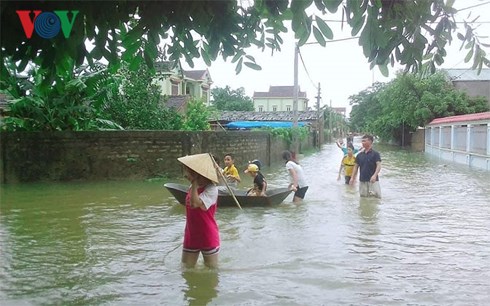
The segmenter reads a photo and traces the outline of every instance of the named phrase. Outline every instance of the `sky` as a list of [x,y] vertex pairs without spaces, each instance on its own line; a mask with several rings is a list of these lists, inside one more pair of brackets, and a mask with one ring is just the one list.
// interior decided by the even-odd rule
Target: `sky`
[[[396,72],[402,68],[398,65],[390,69],[390,74],[388,78],[382,76],[377,67],[370,70],[368,61],[364,56],[356,38],[347,40],[327,43],[326,47],[316,44],[308,44],[300,47],[301,56],[304,62],[304,67],[300,57],[298,61],[298,81],[301,91],[306,91],[310,107],[314,107],[316,101],[318,82],[321,89],[321,106],[328,105],[335,107],[347,107],[349,113],[351,108],[348,101],[349,96],[356,94],[367,88],[374,82],[387,82],[393,78]],[[267,49],[263,52],[255,48],[247,48],[247,53],[255,57],[257,63],[263,68],[259,72],[244,66],[240,74],[236,75],[235,70],[235,63],[231,63],[231,58],[226,62],[220,57],[208,67],[201,59],[195,59],[193,68],[182,62],[185,69],[208,69],[213,81],[212,88],[229,86],[233,89],[243,87],[247,96],[252,97],[255,91],[268,91],[270,86],[294,86],[294,50],[295,40],[292,31],[282,35],[284,42],[282,50],[271,55],[271,51]],[[486,36],[485,43],[490,44],[490,0],[456,0],[454,7],[458,9],[464,9],[456,15],[456,21],[463,21],[471,11],[471,19],[479,15],[477,33],[481,36]],[[464,64],[465,51],[459,51],[460,43],[453,33],[453,42],[447,51],[445,62],[440,68],[471,68],[472,61]],[[340,30],[340,22],[327,22],[334,32],[334,40],[350,38],[350,26],[344,25],[344,30]],[[323,19],[334,20],[341,20],[340,15],[324,15]],[[485,48],[486,53],[490,56],[490,48]],[[474,5],[479,5],[473,8],[465,9]],[[463,29],[463,23],[457,25]]]

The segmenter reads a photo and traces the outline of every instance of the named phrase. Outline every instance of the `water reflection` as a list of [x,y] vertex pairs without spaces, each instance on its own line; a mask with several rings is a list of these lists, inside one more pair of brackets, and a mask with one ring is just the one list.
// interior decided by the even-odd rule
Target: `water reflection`
[[380,205],[380,200],[375,198],[372,198],[360,197],[359,204],[359,214],[362,220],[369,222],[375,222],[377,219],[379,210],[378,205]]
[[218,294],[217,287],[219,283],[219,276],[217,270],[206,269],[202,270],[191,269],[183,272],[182,275],[185,280],[187,287],[184,291],[184,299],[188,302],[190,306],[200,306],[209,304]]

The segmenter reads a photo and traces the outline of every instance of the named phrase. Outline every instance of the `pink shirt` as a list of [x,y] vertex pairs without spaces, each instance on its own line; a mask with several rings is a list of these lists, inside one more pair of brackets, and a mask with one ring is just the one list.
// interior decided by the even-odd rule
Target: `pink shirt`
[[190,192],[187,193],[186,200],[186,222],[183,247],[189,249],[212,249],[220,246],[219,230],[215,218],[215,213],[217,208],[218,190],[216,186],[212,184],[198,188],[199,197],[207,208],[207,211],[200,208],[192,208],[190,205]]

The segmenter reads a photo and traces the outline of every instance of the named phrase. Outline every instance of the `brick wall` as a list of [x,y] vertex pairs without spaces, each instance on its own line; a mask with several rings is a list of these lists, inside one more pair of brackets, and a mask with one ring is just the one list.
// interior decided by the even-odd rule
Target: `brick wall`
[[[1,132],[0,137],[0,158],[1,182],[6,183],[41,181],[98,180],[138,179],[162,176],[172,176],[181,175],[181,167],[176,157],[210,151],[222,160],[225,153],[234,153],[236,166],[244,168],[248,160],[259,158],[266,166],[281,160],[281,152],[287,148],[287,144],[282,140],[273,138],[266,132],[234,131],[185,132],[181,131],[106,131],[102,132]],[[301,149],[309,149],[313,140],[309,139],[302,143]]]

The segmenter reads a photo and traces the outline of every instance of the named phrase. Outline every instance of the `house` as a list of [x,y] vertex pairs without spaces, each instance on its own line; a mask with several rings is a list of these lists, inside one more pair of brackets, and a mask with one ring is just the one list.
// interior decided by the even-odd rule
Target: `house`
[[332,111],[343,116],[345,119],[346,115],[346,107],[331,107]]
[[470,97],[481,96],[486,97],[490,108],[490,69],[482,69],[479,75],[476,70],[468,69],[442,69],[447,75],[456,89],[462,90],[466,92]]
[[[268,92],[254,92],[253,99],[254,107],[255,111],[260,112],[270,112],[293,111],[294,91],[294,86],[270,86]],[[301,92],[298,87],[298,111],[305,111],[309,110],[308,105],[308,100],[306,96],[306,92]]]
[[212,80],[208,70],[184,70],[179,62],[161,61],[155,63],[155,68],[157,76],[155,80],[155,84],[159,85],[162,91],[162,95],[166,100],[166,105],[175,109],[180,112],[185,112],[186,106],[188,101],[193,98],[202,99],[206,105],[210,105],[210,89],[212,82]]

